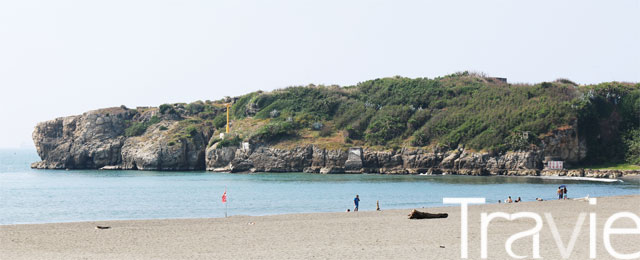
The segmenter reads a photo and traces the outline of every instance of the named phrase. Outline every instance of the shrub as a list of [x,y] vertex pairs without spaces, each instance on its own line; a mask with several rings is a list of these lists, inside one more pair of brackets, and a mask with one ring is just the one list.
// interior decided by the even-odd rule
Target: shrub
[[129,127],[125,129],[125,136],[129,137],[143,135],[146,130],[148,127],[161,121],[161,119],[156,116],[152,116],[149,121],[145,122],[136,122],[132,123]]
[[344,93],[322,86],[317,87],[291,87],[281,90],[277,90],[268,94],[262,94],[256,97],[254,101],[258,106],[260,110],[255,116],[258,118],[269,118],[271,111],[276,110],[283,113],[296,114],[301,113],[310,115],[314,118],[321,119],[327,119],[333,116],[339,108],[341,100],[344,100]]
[[431,115],[431,111],[425,109],[421,109],[421,110],[416,111],[407,122],[409,131],[413,132],[421,127],[430,119]]
[[397,137],[401,137],[406,127],[406,123],[411,114],[411,110],[408,106],[394,105],[387,106],[380,110],[371,121],[365,135],[365,140],[373,144],[384,144],[388,141]]
[[565,84],[569,84],[574,86],[578,86],[578,84],[568,79],[564,78],[559,78],[555,81],[557,82]]
[[324,137],[331,136],[333,132],[333,130],[329,127],[324,127],[320,129],[319,135],[320,137]]
[[233,117],[238,119],[246,117],[245,113],[247,105],[258,93],[257,92],[253,92],[253,93],[248,94],[241,97],[232,105],[230,113],[234,116]]
[[411,144],[414,146],[425,146],[429,144],[430,140],[430,136],[424,131],[420,130],[422,131],[417,131],[413,133],[413,139]]
[[640,128],[630,130],[623,135],[623,142],[625,146],[625,156],[626,162],[633,164],[640,165]]
[[169,104],[161,104],[159,108],[159,112],[162,114],[170,114],[174,112],[173,106]]
[[297,128],[294,122],[278,121],[273,121],[258,129],[258,131],[250,138],[254,141],[260,142],[264,142],[273,141],[286,136],[294,135]]
[[204,111],[206,112],[202,112],[198,113],[198,117],[202,119],[208,120],[211,119],[215,119],[216,115],[214,112]]
[[199,130],[197,126],[191,125],[185,129],[185,131],[190,139],[196,136],[199,132]]
[[185,108],[189,114],[195,115],[199,113],[204,111],[205,106],[203,102],[201,101],[196,101],[198,102],[189,103]]
[[227,122],[226,114],[224,113],[219,113],[213,120],[213,126],[217,129],[224,128]]
[[147,125],[144,123],[138,122],[134,122],[131,126],[125,129],[125,136],[129,137],[142,135],[146,130],[147,129]]
[[313,121],[313,117],[309,114],[305,113],[300,113],[294,117],[293,121],[300,127],[308,127],[311,123]]
[[234,136],[234,137],[226,139],[220,140],[218,143],[218,147],[231,147],[238,146],[241,144],[242,140],[239,136]]

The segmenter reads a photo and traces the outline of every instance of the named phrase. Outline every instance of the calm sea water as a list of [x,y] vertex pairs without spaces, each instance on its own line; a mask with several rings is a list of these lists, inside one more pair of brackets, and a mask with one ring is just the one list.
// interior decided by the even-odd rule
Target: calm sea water
[[299,173],[279,173],[235,174],[199,172],[109,171],[83,170],[66,171],[54,170],[33,170],[28,167],[30,163],[39,160],[34,150],[0,150],[0,224],[39,223],[126,219],[224,217],[225,207],[221,200],[222,193],[227,189],[229,215],[261,215],[312,212],[341,212],[352,207],[354,194],[359,194],[361,199],[360,210],[375,210],[377,199],[382,209],[442,206],[442,197],[486,197],[488,202],[494,203],[509,196],[520,197],[526,202],[537,198],[554,199],[556,188],[561,184],[567,184],[570,197],[601,196],[640,194],[640,181],[629,181],[612,183],[566,180],[549,180],[537,178],[513,177],[355,175],[323,175]]

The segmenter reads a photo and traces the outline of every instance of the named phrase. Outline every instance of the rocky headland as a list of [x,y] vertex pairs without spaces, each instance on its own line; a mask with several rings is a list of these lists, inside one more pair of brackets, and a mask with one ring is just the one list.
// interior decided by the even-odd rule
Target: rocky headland
[[[289,110],[281,105],[276,109],[264,100],[277,103],[277,96],[271,93],[258,92],[241,97],[215,101],[169,104],[158,107],[140,107],[132,109],[123,106],[90,111],[80,115],[58,118],[37,124],[33,133],[33,139],[41,160],[32,164],[32,168],[47,169],[193,170],[205,170],[217,172],[302,172],[324,174],[349,173],[404,174],[435,174],[543,176],[617,178],[627,175],[640,175],[640,170],[549,170],[545,168],[547,161],[563,161],[565,166],[581,165],[597,147],[592,144],[589,133],[581,130],[579,117],[568,119],[561,127],[552,127],[546,132],[512,131],[503,140],[491,141],[506,149],[479,149],[462,141],[452,144],[432,138],[428,146],[418,143],[425,138],[421,133],[435,133],[428,122],[447,112],[446,108],[430,110],[422,127],[414,122],[417,115],[427,109],[407,109],[413,116],[381,135],[376,132],[376,116],[369,117],[369,126],[360,133],[353,130],[358,124],[340,123],[340,109],[333,110],[331,116],[320,120],[303,113],[299,108]],[[622,120],[615,114],[618,118],[615,128],[600,124],[601,139],[615,135]],[[226,103],[234,104],[231,112],[233,132],[225,135]],[[370,103],[364,103],[365,111],[384,111],[384,105],[367,110]],[[340,87],[332,87],[322,91],[335,91],[348,97]],[[612,123],[612,118],[606,118],[605,123]],[[319,87],[303,87],[312,90]],[[389,125],[394,121],[382,121]]]

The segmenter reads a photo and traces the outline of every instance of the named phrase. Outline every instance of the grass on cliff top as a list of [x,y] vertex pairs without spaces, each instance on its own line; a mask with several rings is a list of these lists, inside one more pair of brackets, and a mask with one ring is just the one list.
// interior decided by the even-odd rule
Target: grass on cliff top
[[586,169],[601,170],[640,170],[640,166],[626,163],[622,163],[618,164],[614,163],[609,163],[607,164],[595,165],[583,167]]
[[316,131],[308,129],[304,129],[299,131],[297,136],[286,138],[281,140],[277,143],[272,146],[279,149],[291,149],[298,146],[312,145],[312,144],[320,148],[331,150],[336,150],[341,149],[345,150],[346,148],[354,146],[354,144],[344,143],[344,137],[341,132],[335,131],[331,131],[328,135],[324,136],[320,136],[320,131]]

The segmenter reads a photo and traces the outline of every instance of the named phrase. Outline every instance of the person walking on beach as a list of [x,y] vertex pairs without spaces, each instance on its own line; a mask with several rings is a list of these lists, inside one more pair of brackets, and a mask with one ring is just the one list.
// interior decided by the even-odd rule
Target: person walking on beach
[[359,195],[355,195],[357,196],[354,199],[354,206],[355,204],[354,212],[357,211],[358,211],[359,205],[359,200],[360,202]]

